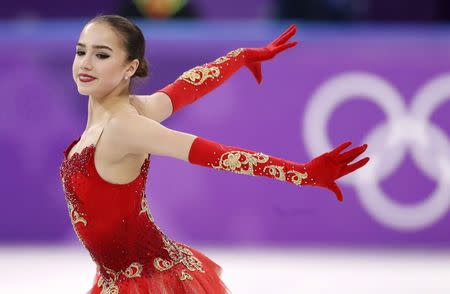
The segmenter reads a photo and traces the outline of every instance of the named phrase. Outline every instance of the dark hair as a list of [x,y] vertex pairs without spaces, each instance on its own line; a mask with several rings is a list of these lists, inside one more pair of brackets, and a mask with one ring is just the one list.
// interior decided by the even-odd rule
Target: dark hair
[[124,46],[128,54],[128,61],[135,59],[139,59],[139,65],[137,69],[132,78],[136,76],[139,77],[146,77],[148,74],[148,66],[147,62],[145,58],[145,39],[143,34],[139,27],[132,22],[126,18],[118,15],[98,15],[89,21],[88,23],[100,22],[104,22],[111,26],[122,38]]

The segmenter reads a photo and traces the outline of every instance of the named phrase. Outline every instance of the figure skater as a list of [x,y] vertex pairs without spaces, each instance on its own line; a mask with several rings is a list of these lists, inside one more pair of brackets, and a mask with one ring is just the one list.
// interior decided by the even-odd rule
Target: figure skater
[[137,77],[145,77],[147,73],[144,36],[137,26],[125,18],[114,15],[96,16],[86,24],[80,34],[73,63],[73,78],[80,94],[88,96],[88,117],[85,131],[65,149],[60,174],[72,224],[79,239],[89,252],[97,267],[93,285],[88,293],[119,294],[153,293],[199,294],[204,293],[231,293],[220,278],[221,267],[200,252],[184,244],[170,239],[155,223],[146,201],[146,183],[151,155],[168,156],[206,167],[247,175],[267,177],[301,186],[307,185],[326,188],[335,193],[337,198],[342,202],[343,195],[335,180],[365,165],[369,161],[367,157],[356,162],[350,163],[366,150],[367,144],[343,152],[352,142],[346,142],[304,164],[294,162],[246,149],[217,143],[191,134],[181,132],[164,127],[159,123],[174,112],[203,96],[221,84],[242,66],[249,68],[259,84],[262,80],[261,63],[298,43],[287,41],[297,32],[294,24],[264,48],[238,48],[211,62],[184,72],[177,80],[150,96],[134,96],[130,94],[130,82]]

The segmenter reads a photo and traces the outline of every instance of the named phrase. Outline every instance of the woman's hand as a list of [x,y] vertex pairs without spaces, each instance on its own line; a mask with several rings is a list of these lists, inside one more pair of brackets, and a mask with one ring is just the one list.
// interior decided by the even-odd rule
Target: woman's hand
[[244,48],[246,56],[246,65],[255,77],[258,83],[261,83],[262,79],[261,66],[261,62],[272,59],[274,57],[279,53],[287,49],[295,46],[298,42],[296,41],[288,43],[287,42],[296,32],[296,25],[294,24],[289,27],[289,28],[273,41],[266,46],[262,48]]
[[343,201],[343,196],[342,192],[335,182],[337,179],[362,167],[369,161],[368,156],[352,164],[349,163],[352,161],[367,149],[367,144],[361,145],[341,154],[339,153],[352,144],[353,143],[349,141],[342,144],[331,151],[323,154],[313,159],[305,165],[308,174],[308,178],[312,179],[312,181],[308,181],[307,185],[324,187],[334,192],[339,201]]
[[291,25],[286,31],[268,45],[262,48],[240,48],[233,50],[211,62],[192,68],[180,75],[178,79],[158,91],[166,94],[171,104],[170,113],[173,113],[194,102],[219,86],[229,78],[237,71],[244,66],[250,69],[259,84],[262,80],[261,67],[261,62],[272,58],[279,53],[291,47],[295,46],[297,42],[286,43],[296,33],[296,25]]

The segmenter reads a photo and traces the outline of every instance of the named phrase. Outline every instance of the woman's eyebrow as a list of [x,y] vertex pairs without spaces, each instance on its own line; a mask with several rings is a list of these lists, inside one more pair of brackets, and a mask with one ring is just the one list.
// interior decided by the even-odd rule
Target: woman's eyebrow
[[[109,49],[107,50],[113,51],[110,47],[103,45],[94,45],[91,47],[98,49]],[[77,46],[84,47],[86,47],[86,45],[82,43],[77,43]]]

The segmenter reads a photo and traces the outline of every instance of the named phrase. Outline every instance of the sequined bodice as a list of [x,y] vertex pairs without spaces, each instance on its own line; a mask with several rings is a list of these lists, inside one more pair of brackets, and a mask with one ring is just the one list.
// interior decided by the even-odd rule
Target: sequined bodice
[[90,254],[102,276],[102,281],[104,288],[113,287],[121,280],[149,275],[156,271],[164,271],[176,267],[180,279],[189,279],[190,275],[186,270],[202,270],[201,264],[193,254],[180,243],[170,240],[156,225],[147,204],[145,187],[150,163],[150,154],[145,160],[141,167],[140,174],[132,181],[126,184],[116,184],[108,182],[99,175],[94,163],[95,145],[86,146],[81,152],[73,154],[71,158],[67,158],[70,150],[80,139],[79,137],[64,150],[64,159],[60,167],[60,174],[72,224],[78,237]]

